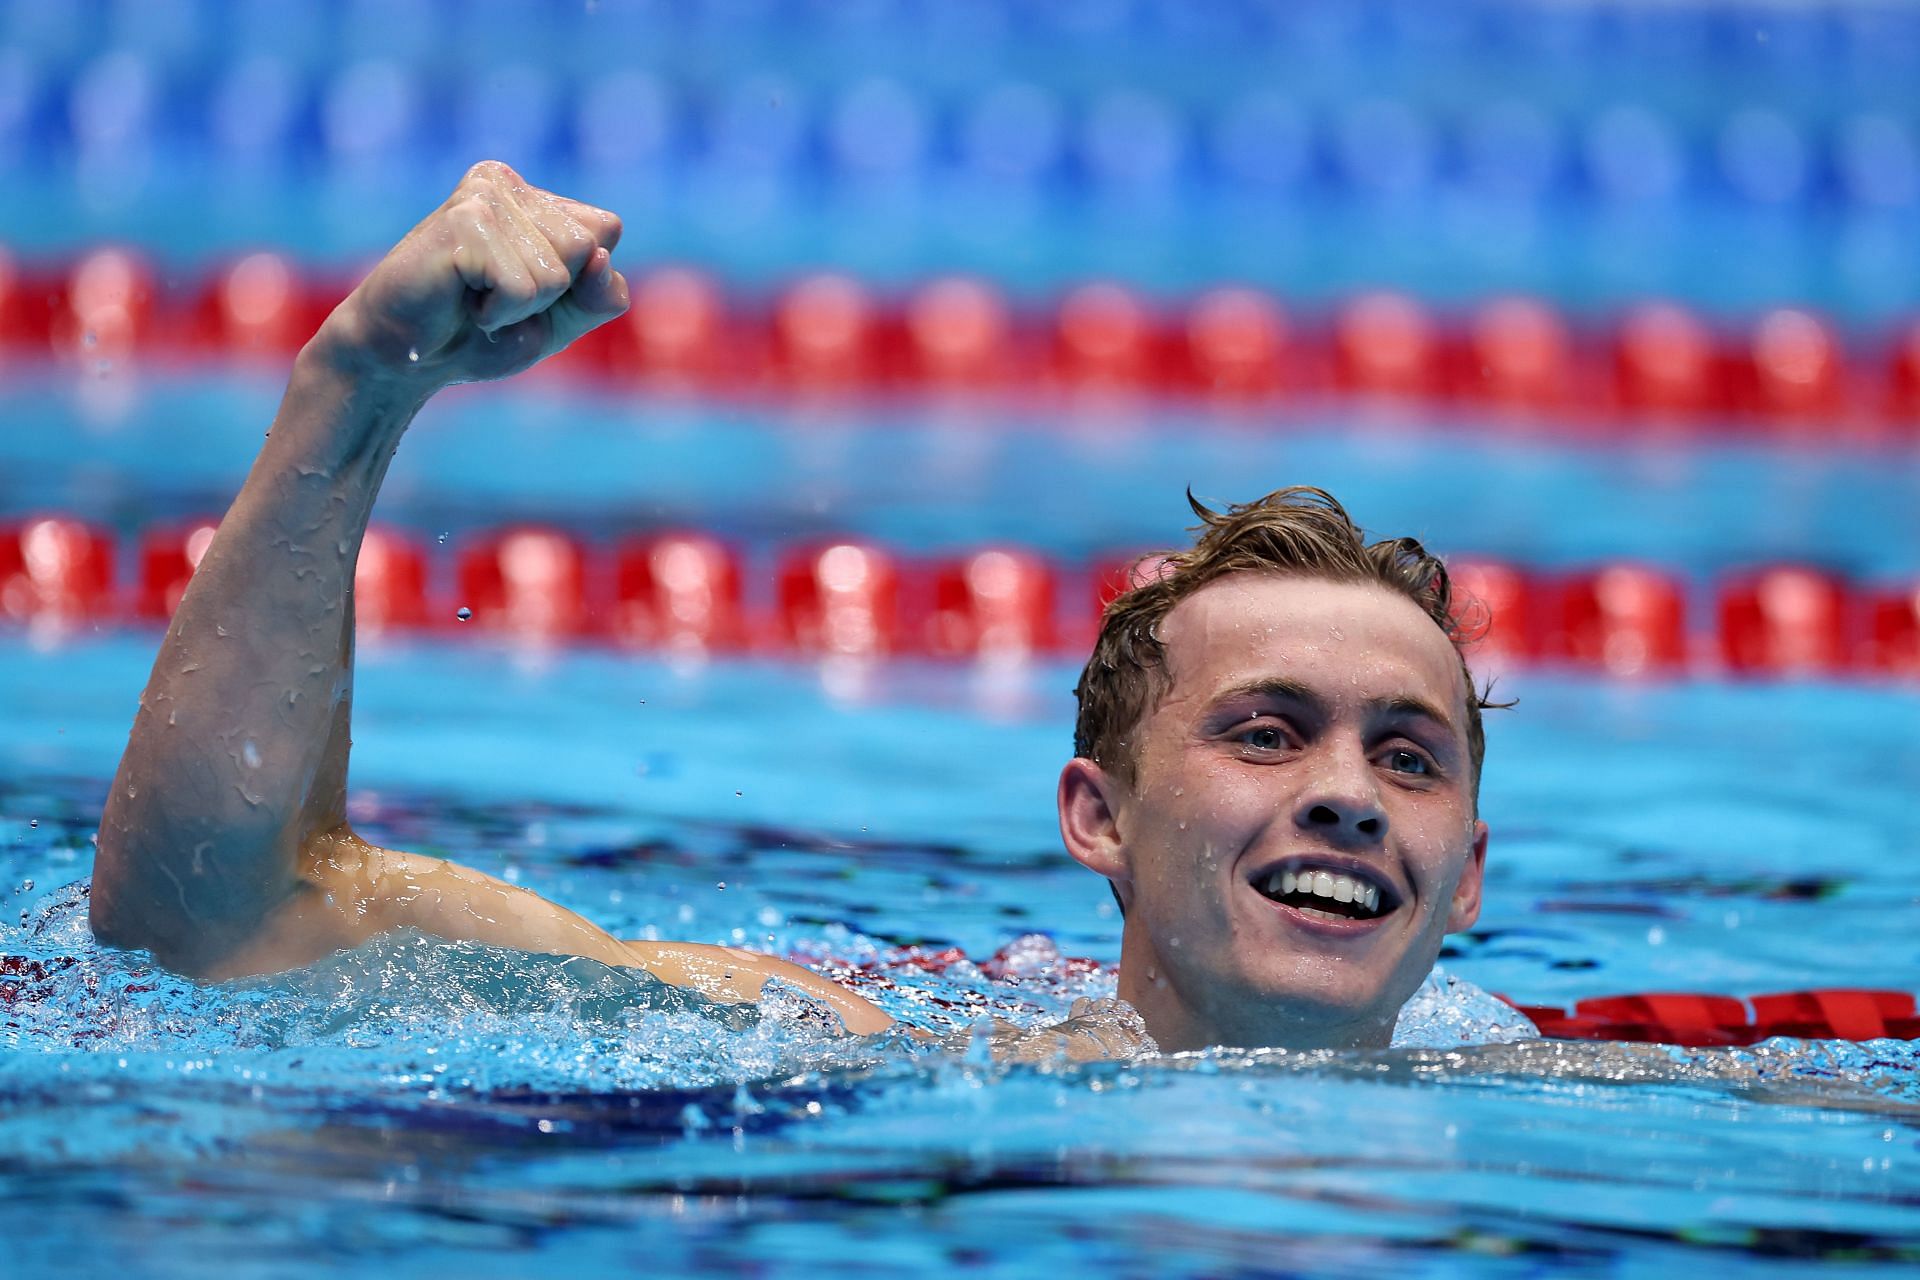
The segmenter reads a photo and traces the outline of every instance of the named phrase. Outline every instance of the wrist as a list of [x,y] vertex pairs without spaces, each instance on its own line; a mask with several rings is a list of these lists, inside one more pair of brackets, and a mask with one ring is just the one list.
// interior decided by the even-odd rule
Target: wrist
[[446,384],[429,362],[378,332],[380,325],[368,322],[356,305],[357,297],[350,297],[334,309],[299,354],[297,362],[313,379],[329,381],[351,391],[356,399],[412,414]]
[[286,392],[269,436],[267,456],[277,457],[280,463],[315,467],[333,475],[360,461],[378,459],[382,467],[417,412],[437,388],[423,381],[415,382],[387,375],[323,328],[296,356]]

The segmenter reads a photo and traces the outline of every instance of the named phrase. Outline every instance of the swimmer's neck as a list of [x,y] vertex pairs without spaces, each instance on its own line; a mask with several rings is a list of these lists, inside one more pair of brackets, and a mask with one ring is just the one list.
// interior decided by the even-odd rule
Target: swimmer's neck
[[1290,1050],[1368,1050],[1390,1048],[1395,1020],[1332,1021],[1290,1015],[1273,1008],[1204,1009],[1187,999],[1147,963],[1130,964],[1123,954],[1117,993],[1138,1011],[1161,1052],[1172,1053],[1219,1047],[1246,1049],[1278,1048]]

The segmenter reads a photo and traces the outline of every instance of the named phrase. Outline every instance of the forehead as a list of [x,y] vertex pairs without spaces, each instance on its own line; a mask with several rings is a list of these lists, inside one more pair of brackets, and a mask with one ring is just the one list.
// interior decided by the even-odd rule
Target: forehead
[[1241,572],[1219,579],[1189,596],[1171,611],[1160,628],[1170,682],[1166,702],[1204,701],[1224,691],[1261,680],[1279,678],[1310,684],[1330,700],[1389,698],[1412,694],[1451,710],[1463,709],[1467,690],[1458,655],[1446,635],[1416,603],[1380,585]]

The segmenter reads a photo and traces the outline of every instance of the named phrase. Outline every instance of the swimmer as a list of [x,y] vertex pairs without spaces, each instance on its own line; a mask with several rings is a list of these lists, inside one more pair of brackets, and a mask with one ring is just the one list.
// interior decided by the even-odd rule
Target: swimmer
[[[1218,513],[1199,506],[1200,538],[1110,607],[1079,686],[1075,752],[1058,781],[1059,824],[1067,853],[1108,881],[1124,915],[1119,1001],[1080,1005],[1065,1024],[1010,1036],[1008,1056],[1123,1056],[1144,1047],[1383,1047],[1449,933],[1471,927],[1478,914],[1488,830],[1477,814],[1482,707],[1450,626],[1445,569],[1410,539],[1368,545],[1330,496],[1297,488]],[[354,647],[353,580],[362,538],[387,466],[414,414],[442,387],[518,374],[626,310],[629,286],[610,260],[623,229],[616,215],[534,187],[505,165],[481,163],[373,269],[299,353],[271,432],[176,611],[147,684],[102,817],[90,909],[96,938],[198,979],[219,980],[296,968],[394,929],[632,966],[720,1001],[752,1001],[775,978],[822,1000],[858,1035],[891,1025],[882,1009],[803,967],[746,949],[621,939],[539,895],[451,862],[372,846],[351,829],[346,801]]]

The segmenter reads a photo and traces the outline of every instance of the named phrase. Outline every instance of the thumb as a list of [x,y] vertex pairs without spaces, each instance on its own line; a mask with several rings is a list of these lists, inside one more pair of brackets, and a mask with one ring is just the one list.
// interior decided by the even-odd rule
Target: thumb
[[549,309],[550,333],[547,355],[555,354],[591,330],[624,313],[631,302],[626,279],[611,266],[611,255],[606,247],[595,250],[570,287]]

